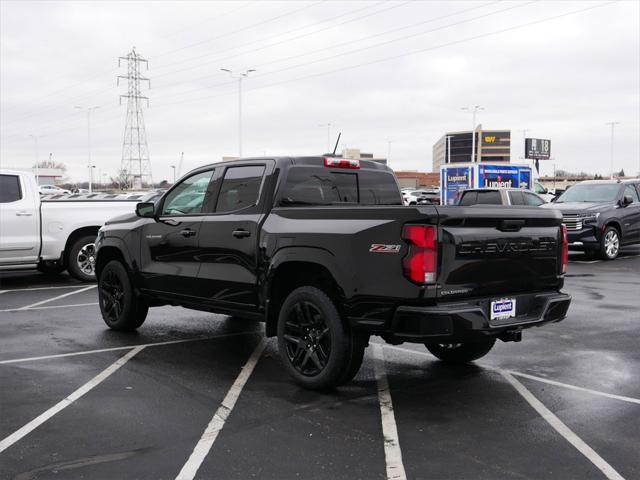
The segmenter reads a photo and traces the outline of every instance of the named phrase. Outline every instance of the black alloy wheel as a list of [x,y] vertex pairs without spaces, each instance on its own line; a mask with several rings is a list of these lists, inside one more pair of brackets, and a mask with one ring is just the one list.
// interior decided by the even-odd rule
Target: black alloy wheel
[[101,303],[101,308],[104,316],[111,322],[117,322],[124,310],[124,295],[125,297],[124,285],[114,270],[110,269],[101,276],[99,287],[99,291]]
[[135,293],[125,267],[119,260],[111,260],[103,267],[98,278],[98,289],[99,305],[104,322],[112,329],[128,331],[134,330],[141,326],[145,320],[148,312],[148,304],[143,302]]
[[350,381],[357,373],[362,362],[366,342],[354,333],[339,313],[335,303],[324,291],[312,286],[302,286],[291,292],[284,301],[279,313],[277,329],[278,337],[278,346],[282,362],[289,373],[296,382],[306,388],[317,390],[331,389]]
[[323,314],[313,303],[306,301],[299,301],[293,306],[285,323],[285,329],[284,338],[286,342],[286,354],[293,367],[304,376],[315,376],[322,372],[326,366],[331,352],[331,341],[329,329]]

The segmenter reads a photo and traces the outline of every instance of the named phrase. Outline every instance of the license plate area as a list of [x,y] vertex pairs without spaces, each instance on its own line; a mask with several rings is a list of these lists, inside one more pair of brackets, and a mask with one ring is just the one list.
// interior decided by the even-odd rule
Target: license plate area
[[490,303],[490,320],[503,320],[511,318],[516,316],[516,298],[504,298],[502,299],[492,300]]

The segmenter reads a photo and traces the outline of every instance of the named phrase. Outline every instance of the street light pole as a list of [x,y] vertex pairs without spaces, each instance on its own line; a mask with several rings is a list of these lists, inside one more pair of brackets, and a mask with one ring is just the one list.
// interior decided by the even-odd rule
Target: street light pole
[[462,110],[471,111],[472,113],[472,120],[473,124],[472,133],[472,146],[471,161],[472,163],[476,162],[476,121],[476,116],[477,112],[485,108],[479,105],[476,105],[472,107],[463,107]]
[[606,125],[610,125],[611,127],[611,133],[610,154],[610,179],[613,179],[614,159],[614,133],[615,125],[621,123],[619,122],[611,121],[613,122],[607,122]]
[[92,171],[91,152],[91,112],[99,108],[99,106],[93,106],[89,107],[75,106],[74,108],[81,110],[87,110],[87,140],[88,158],[89,180],[89,193],[92,193],[92,179],[93,175]]
[[448,135],[446,136],[447,148],[446,160],[445,164],[450,163],[451,163],[451,138],[454,136],[450,135]]
[[231,77],[238,80],[238,147],[239,157],[242,157],[242,83],[243,79],[249,76],[249,74],[256,71],[255,69],[249,69],[239,73],[234,73],[231,69],[222,68],[221,70],[229,73]]
[[174,165],[169,166],[173,169],[173,184],[175,184],[176,180],[176,166]]

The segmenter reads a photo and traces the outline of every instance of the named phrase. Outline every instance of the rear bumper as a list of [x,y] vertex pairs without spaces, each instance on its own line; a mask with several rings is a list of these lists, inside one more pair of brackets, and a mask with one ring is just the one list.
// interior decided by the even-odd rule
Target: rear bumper
[[516,299],[516,317],[498,320],[490,320],[489,315],[490,304],[496,297],[476,299],[472,301],[444,303],[433,306],[401,306],[396,309],[390,328],[383,334],[387,340],[423,343],[424,342],[436,342],[451,343],[476,340],[488,337],[512,336],[524,329],[560,321],[565,318],[571,301],[570,295],[557,292],[548,292],[533,294],[509,295],[503,296]]

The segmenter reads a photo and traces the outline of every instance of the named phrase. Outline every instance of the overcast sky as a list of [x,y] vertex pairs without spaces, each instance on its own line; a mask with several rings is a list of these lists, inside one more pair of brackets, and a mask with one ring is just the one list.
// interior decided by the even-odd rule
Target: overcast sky
[[[237,153],[237,84],[219,69],[256,69],[244,83],[244,156],[318,154],[327,150],[327,123],[332,123],[331,136],[342,132],[342,145],[385,157],[391,140],[391,167],[431,171],[431,146],[446,131],[469,130],[473,120],[461,106],[479,104],[485,108],[477,119],[485,128],[512,129],[512,158],[523,155],[523,135],[551,139],[556,168],[608,173],[610,154],[610,128],[605,123],[615,120],[615,169],[631,173],[640,169],[640,2],[636,1],[237,1],[45,2],[0,0],[1,37],[1,166],[31,166],[37,153],[32,135],[37,136],[38,156],[66,163],[70,177],[79,180],[87,178],[87,120],[74,106],[99,106],[92,116],[92,159],[103,174],[114,175],[120,164],[126,105],[119,106],[119,95],[126,93],[125,85],[116,86],[116,75],[126,74],[117,61],[134,47],[149,63],[150,89],[143,87],[151,105],[144,112],[154,180],[172,179],[171,167],[184,151],[183,172]],[[552,162],[543,165],[543,173],[552,173]]]

